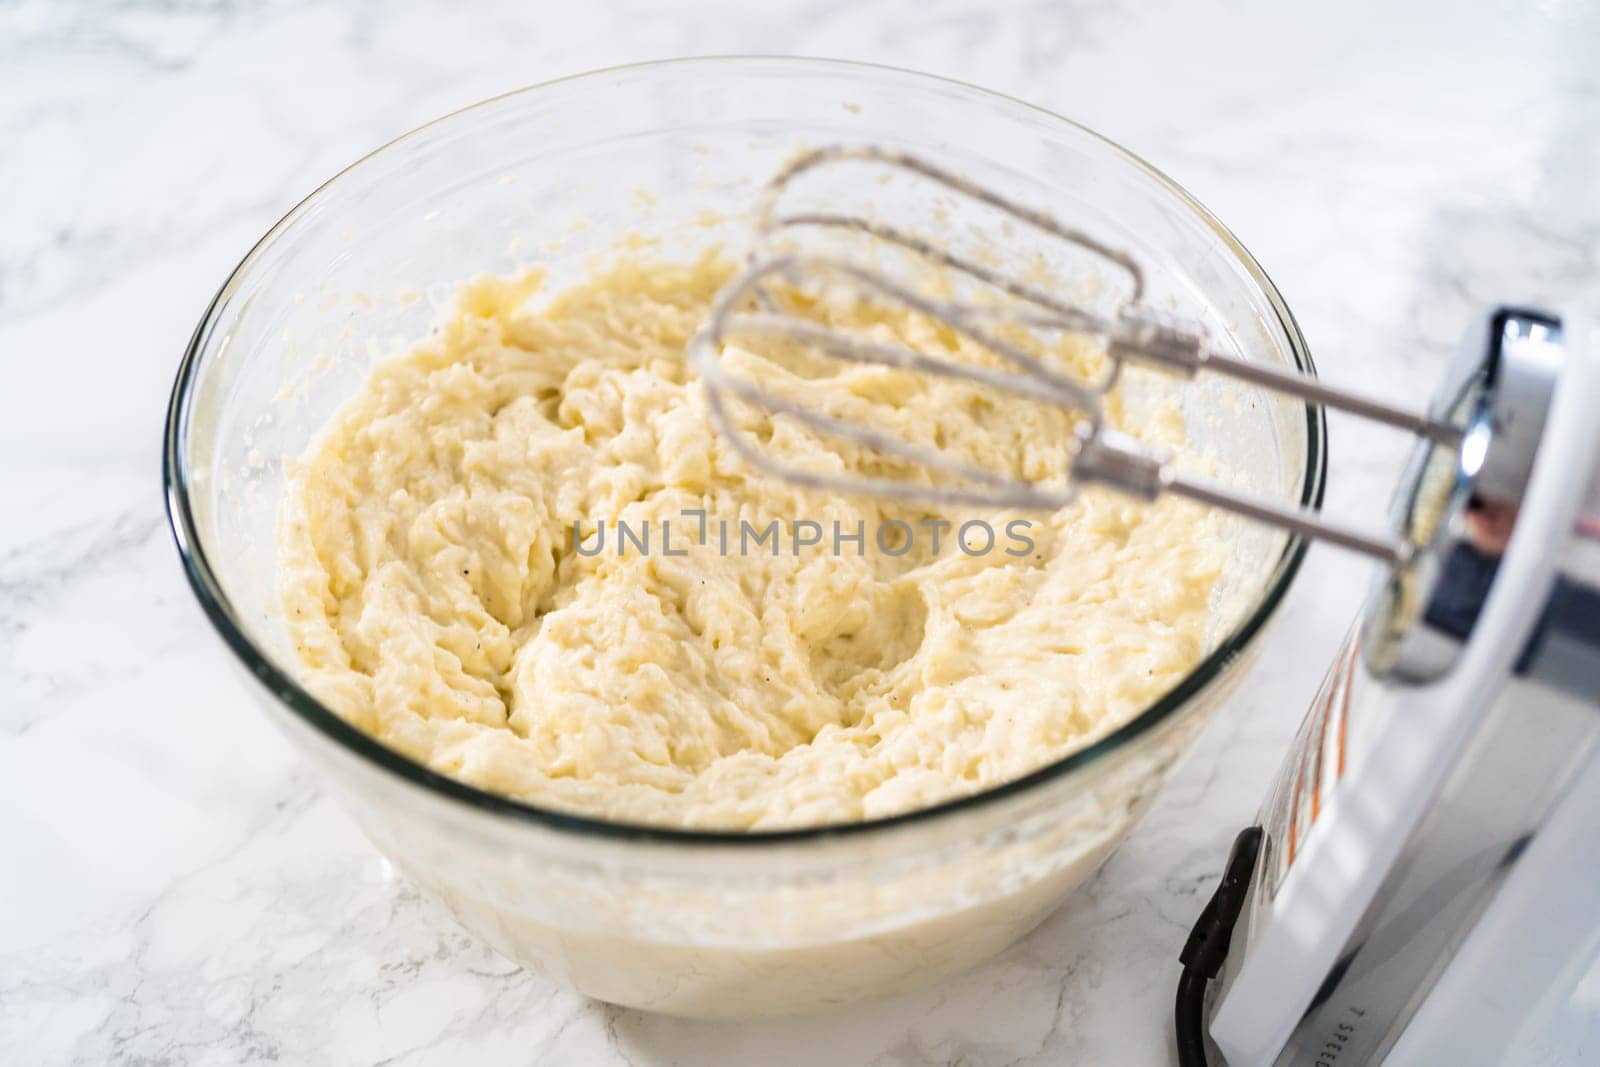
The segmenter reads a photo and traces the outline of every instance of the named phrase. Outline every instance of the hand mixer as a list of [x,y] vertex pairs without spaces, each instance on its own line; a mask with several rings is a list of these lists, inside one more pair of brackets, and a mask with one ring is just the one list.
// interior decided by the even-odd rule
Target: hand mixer
[[[1462,439],[1459,428],[1293,373],[1228,355],[1209,343],[1202,325],[1172,318],[1144,304],[1145,274],[1138,261],[1040,210],[1024,205],[917,156],[878,145],[835,145],[807,151],[786,165],[765,187],[755,215],[758,242],[786,229],[805,227],[851,231],[891,245],[990,287],[1015,301],[1001,308],[922,294],[877,268],[846,257],[759,251],[718,296],[706,326],[693,345],[693,359],[707,389],[710,409],[720,431],[744,456],[765,472],[808,487],[937,504],[1028,508],[1053,511],[1071,502],[1080,484],[1096,482],[1149,501],[1166,492],[1368,555],[1392,566],[1404,565],[1414,550],[1409,541],[1376,535],[1181,473],[1168,460],[1105,425],[1099,406],[1128,362],[1187,378],[1207,371],[1354,414],[1454,447]],[[798,342],[837,358],[962,379],[1069,409],[1080,415],[1068,484],[1060,487],[1023,482],[806,407],[729,372],[719,357],[728,338],[739,336]],[[777,208],[784,193],[800,175],[833,164],[866,162],[909,172],[1098,257],[1129,277],[1131,296],[1114,316],[1104,316],[911,232],[861,215],[812,212],[781,214]],[[816,279],[843,282],[879,301],[902,305],[937,321],[1000,357],[1010,370],[941,358],[901,345],[876,342],[777,309],[762,284],[776,279],[796,286]],[[893,479],[825,475],[775,460],[733,425],[724,401],[725,392],[769,412],[788,415],[823,432],[947,475],[959,484],[928,485]],[[1110,371],[1093,383],[1064,374],[1001,335],[1004,323],[1033,330],[1064,331],[1102,339]]]
[[[1405,1063],[1521,1063],[1536,1048],[1551,1062],[1584,1059],[1600,1039],[1600,1013],[1591,988],[1600,969],[1600,887],[1591,860],[1600,847],[1600,471],[1600,331],[1581,317],[1501,305],[1477,325],[1425,417],[1218,351],[1199,328],[1148,308],[1140,264],[1099,240],[932,163],[890,148],[846,146],[812,150],[788,164],[768,185],[757,210],[758,252],[724,290],[691,350],[719,430],[759,469],[807,486],[943,504],[1055,509],[1071,501],[1077,485],[1097,482],[1148,500],[1167,492],[1364,553],[1381,563],[1372,594],[1311,707],[1254,824],[1239,834],[1219,887],[1184,948],[1174,1016],[1178,1061],[1342,1067],[1390,1058]],[[1105,425],[1100,406],[1125,363],[1179,375],[1220,374],[1412,432],[1421,439],[1395,494],[1391,535],[1374,534],[1195,479]],[[1079,417],[1066,485],[1026,483],[807,407],[734,374],[721,360],[724,343],[739,336],[794,342],[831,357],[962,379],[1067,408]],[[1115,312],[1102,315],[905,230],[859,215],[779,212],[781,195],[801,173],[848,161],[906,170],[1087,253],[1127,276],[1129,297]],[[782,310],[769,285],[832,282],[930,317],[993,354],[995,365],[968,363],[840,331]],[[945,484],[821,473],[778,462],[733,423],[727,395],[945,476]],[[925,294],[859,258],[763,250],[766,239],[797,227],[853,233],[959,274],[1010,299],[1003,307]],[[1101,341],[1110,371],[1096,382],[1071,377],[1014,342],[1017,329],[1084,333]]]

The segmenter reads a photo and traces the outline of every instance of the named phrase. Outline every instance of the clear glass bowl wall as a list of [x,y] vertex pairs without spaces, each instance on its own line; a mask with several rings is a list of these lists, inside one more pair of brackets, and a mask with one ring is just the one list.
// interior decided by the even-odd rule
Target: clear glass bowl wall
[[[1185,193],[1130,155],[1063,118],[964,85],[880,68],[797,59],[682,61],[605,71],[521,91],[444,118],[376,152],[319,189],[264,238],[227,281],[197,331],[173,392],[166,455],[170,515],[193,587],[232,653],[252,678],[249,688],[384,853],[468,927],[508,956],[596,998],[658,1011],[697,1016],[754,1016],[845,1004],[940,978],[995,953],[1032,928],[1100,865],[1135,822],[1202,724],[1249,667],[1262,629],[1297,568],[1302,546],[1257,528],[1234,527],[1232,575],[1219,595],[1213,653],[1174,692],[1092,748],[991,792],[883,822],[773,834],[697,833],[596,823],[487,795],[409,763],[346,725],[297,686],[295,658],[276,605],[274,532],[285,457],[299,454],[377,360],[425,334],[464,277],[543,263],[557,286],[580,276],[629,232],[661,238],[652,255],[689,255],[711,240],[743,240],[741,212],[781,161],[803,145],[868,140],[906,147],[1070,218],[1132,250],[1147,265],[1152,302],[1201,318],[1216,337],[1250,359],[1310,369],[1303,343],[1279,296],[1243,248]],[[1247,485],[1281,500],[1314,504],[1321,498],[1322,422],[1302,405],[1202,382],[1185,403],[1195,441]]]

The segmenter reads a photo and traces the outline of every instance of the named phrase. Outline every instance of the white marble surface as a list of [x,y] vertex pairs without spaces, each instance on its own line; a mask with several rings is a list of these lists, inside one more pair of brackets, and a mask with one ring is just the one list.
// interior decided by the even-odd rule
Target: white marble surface
[[[1218,719],[1152,814],[1098,878],[1019,948],[943,987],[825,1017],[744,1025],[689,1024],[591,1004],[496,958],[394,876],[250,705],[183,583],[163,521],[157,439],[172,375],[191,328],[226,271],[281,212],[348,160],[423,120],[498,91],[591,67],[688,53],[779,52],[867,59],[942,73],[1010,92],[1088,122],[1168,170],[1230,224],[1285,290],[1328,377],[1417,398],[1474,307],[1496,297],[1561,300],[1600,279],[1600,10],[1579,0],[1415,6],[1364,0],[1306,10],[1279,0],[811,3],[371,3],[0,0],[0,725],[0,1060],[7,1062],[322,1062],[611,1064],[1020,1064],[1165,1062],[1176,953],[1236,829],[1246,822],[1361,592],[1361,563],[1316,549],[1271,638],[1266,664]],[[1373,515],[1401,442],[1334,421],[1332,508]]]

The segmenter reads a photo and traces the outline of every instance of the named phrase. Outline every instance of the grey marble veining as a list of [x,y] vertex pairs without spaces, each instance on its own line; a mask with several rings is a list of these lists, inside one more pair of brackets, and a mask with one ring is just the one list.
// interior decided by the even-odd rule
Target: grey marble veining
[[[11,0],[0,12],[0,490],[0,1059],[22,1063],[177,1062],[968,1065],[1166,1062],[1176,950],[1216,876],[1230,836],[1248,819],[1363,589],[1362,563],[1318,548],[1271,635],[1264,664],[1206,734],[1152,813],[1100,875],[1027,941],[975,972],[931,990],[822,1017],[731,1026],[674,1021],[586,1002],[511,966],[471,940],[388,869],[248,704],[184,584],[164,529],[157,476],[160,423],[176,359],[213,290],[256,237],[317,183],[373,146],[437,114],[519,85],[609,64],[686,54],[777,52],[873,60],[964,78],[1054,108],[1123,142],[1184,183],[1236,230],[1289,297],[1326,376],[1399,397],[1421,398],[1471,311],[1489,299],[1568,300],[1600,287],[1600,10],[1583,2],[1290,5],[1269,0],[800,3],[376,4]],[[1374,516],[1403,443],[1334,419],[1330,509]]]

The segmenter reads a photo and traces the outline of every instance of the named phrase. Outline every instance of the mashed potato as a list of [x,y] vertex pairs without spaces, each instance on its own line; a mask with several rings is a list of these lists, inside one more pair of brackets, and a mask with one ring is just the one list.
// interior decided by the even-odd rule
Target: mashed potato
[[[1007,781],[1095,740],[1162,695],[1204,655],[1210,601],[1226,555],[1213,518],[1181,500],[1145,505],[1092,489],[1056,515],[937,513],[797,488],[758,473],[715,433],[684,349],[733,265],[712,253],[695,264],[628,263],[545,299],[536,276],[469,282],[454,315],[410,354],[382,363],[292,472],[280,519],[281,598],[309,688],[354,725],[421,763],[487,790],[608,819],[695,827],[780,828],[888,816]],[[725,353],[736,369],[828,410],[1021,478],[1050,479],[1068,464],[1069,415],[971,386],[881,368],[786,361],[754,344]],[[737,416],[770,454],[833,469],[885,474],[883,459],[750,409]],[[853,303],[810,307],[814,317],[926,349],[982,359],[953,333],[904,310]],[[1175,444],[1184,434],[1175,405],[1132,426],[1113,397],[1112,421],[1148,440]],[[1088,374],[1098,357],[1083,345],[1054,354]],[[982,526],[958,544],[960,525],[977,519],[996,535],[986,551]],[[778,536],[751,544],[774,520]]]

